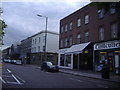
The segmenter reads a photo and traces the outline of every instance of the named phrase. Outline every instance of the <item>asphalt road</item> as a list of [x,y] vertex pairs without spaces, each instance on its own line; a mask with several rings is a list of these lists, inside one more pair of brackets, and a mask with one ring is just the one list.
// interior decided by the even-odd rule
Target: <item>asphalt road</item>
[[116,83],[95,79],[84,77],[71,75],[60,72],[49,72],[41,71],[39,67],[38,66],[30,65],[16,65],[7,63],[3,63],[3,69],[2,76],[0,80],[1,80],[3,84],[2,83],[2,88],[116,88],[120,87],[118,84],[119,83]]

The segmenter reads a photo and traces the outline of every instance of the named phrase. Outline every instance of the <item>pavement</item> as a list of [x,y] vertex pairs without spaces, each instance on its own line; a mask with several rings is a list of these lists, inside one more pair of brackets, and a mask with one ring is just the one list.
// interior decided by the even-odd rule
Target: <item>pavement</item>
[[120,75],[115,75],[117,74],[110,73],[110,78],[108,79],[103,79],[101,76],[101,72],[95,72],[87,70],[78,70],[80,71],[76,70],[65,69],[61,69],[58,71],[65,73],[79,76],[84,76],[85,77],[97,79],[102,80],[109,81],[113,82],[120,83]]

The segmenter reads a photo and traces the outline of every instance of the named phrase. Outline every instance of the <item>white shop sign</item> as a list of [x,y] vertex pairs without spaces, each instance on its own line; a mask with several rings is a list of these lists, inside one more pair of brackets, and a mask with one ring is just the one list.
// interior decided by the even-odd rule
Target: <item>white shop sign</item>
[[94,50],[98,50],[109,49],[120,48],[120,40],[114,40],[116,41],[111,41],[99,43],[96,43],[94,46]]

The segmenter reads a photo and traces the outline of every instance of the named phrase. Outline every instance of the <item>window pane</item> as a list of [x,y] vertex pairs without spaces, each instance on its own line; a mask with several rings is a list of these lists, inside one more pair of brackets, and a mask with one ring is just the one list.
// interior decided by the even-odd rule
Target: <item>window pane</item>
[[72,27],[73,23],[70,23],[70,30],[72,30]]
[[85,23],[86,25],[89,21],[89,16],[87,14],[85,17]]
[[81,19],[78,19],[77,22],[77,27],[81,26]]
[[117,24],[115,23],[111,25],[111,37],[114,38],[118,37],[117,32],[118,34],[117,29]]
[[89,32],[85,32],[85,42],[88,42],[89,40]]
[[102,27],[100,28],[99,29],[99,40],[104,40],[104,28]]

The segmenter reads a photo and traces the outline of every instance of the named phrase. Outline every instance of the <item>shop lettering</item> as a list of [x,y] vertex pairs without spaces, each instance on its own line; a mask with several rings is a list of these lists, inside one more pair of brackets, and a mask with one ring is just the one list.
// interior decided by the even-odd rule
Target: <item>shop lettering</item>
[[94,46],[94,50],[109,49],[114,48],[120,48],[120,41],[116,42],[112,42],[106,43],[95,44]]

